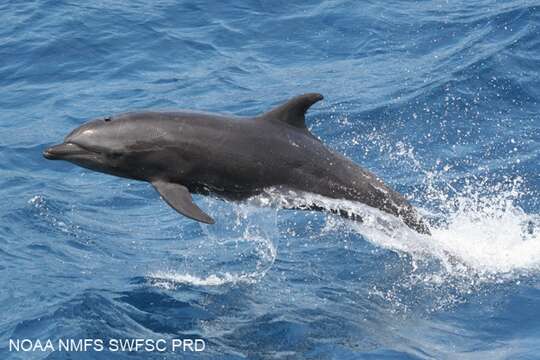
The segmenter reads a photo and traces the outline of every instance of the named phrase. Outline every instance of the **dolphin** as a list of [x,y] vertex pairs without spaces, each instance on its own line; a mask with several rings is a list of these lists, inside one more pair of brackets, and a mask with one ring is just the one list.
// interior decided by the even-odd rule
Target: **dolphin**
[[[362,203],[398,217],[408,226],[419,233],[429,234],[429,228],[404,197],[386,185],[376,176],[345,157],[329,149],[306,128],[305,113],[315,103],[323,99],[319,93],[308,93],[294,98],[256,117],[240,117],[188,111],[165,112],[147,111],[125,113],[92,120],[75,129],[66,136],[63,143],[49,147],[42,153],[46,159],[65,160],[89,169],[121,177],[150,182],[168,205],[186,217],[208,224],[214,224],[214,219],[193,202],[191,194],[212,195],[229,200],[240,201],[262,193],[267,188],[318,194],[331,199],[341,199]],[[343,216],[360,220],[360,216],[341,209],[332,209]],[[306,204],[302,209],[324,210],[314,204]]]

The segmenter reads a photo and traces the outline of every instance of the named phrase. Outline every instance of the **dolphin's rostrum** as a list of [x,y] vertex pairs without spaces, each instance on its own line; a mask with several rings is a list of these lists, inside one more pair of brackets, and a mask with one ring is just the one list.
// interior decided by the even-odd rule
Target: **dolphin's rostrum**
[[[86,168],[118,176],[150,182],[170,206],[187,217],[210,225],[215,221],[192,201],[191,193],[216,195],[225,199],[242,200],[258,194],[268,188],[278,188],[318,194],[330,198],[360,202],[396,216],[417,232],[429,234],[428,228],[403,196],[388,187],[374,175],[343,156],[327,148],[307,130],[305,122],[305,112],[315,103],[323,99],[321,94],[309,93],[297,97],[259,116],[247,118],[184,111],[174,112],[133,112],[94,120],[84,124],[70,133],[61,144],[45,149],[44,156],[48,159],[66,160]],[[335,210],[343,216],[352,215],[343,211]],[[316,205],[307,208],[319,209]]]

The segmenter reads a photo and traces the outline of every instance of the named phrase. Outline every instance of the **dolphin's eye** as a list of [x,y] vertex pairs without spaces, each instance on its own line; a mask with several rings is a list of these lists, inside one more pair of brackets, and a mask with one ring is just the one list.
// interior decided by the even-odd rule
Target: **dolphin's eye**
[[104,121],[107,122],[111,121],[111,117],[109,116],[107,117],[106,118],[105,116]]

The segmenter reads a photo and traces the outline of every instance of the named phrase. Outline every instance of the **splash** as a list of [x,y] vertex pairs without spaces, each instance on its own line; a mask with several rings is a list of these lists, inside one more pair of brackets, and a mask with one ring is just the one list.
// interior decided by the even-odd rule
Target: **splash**
[[509,184],[499,184],[487,189],[484,183],[477,186],[470,185],[450,197],[444,192],[439,193],[440,201],[438,215],[445,218],[436,220],[439,224],[431,227],[432,236],[421,235],[409,229],[398,220],[384,213],[369,211],[373,214],[362,224],[350,225],[370,241],[379,246],[407,253],[415,260],[421,260],[429,257],[439,259],[447,272],[464,271],[472,271],[478,274],[511,276],[540,269],[540,233],[536,230],[540,224],[540,216],[533,214],[528,214],[516,203],[520,193],[521,181],[517,180]]
[[537,230],[540,220],[539,215],[527,214],[517,203],[517,199],[524,192],[520,191],[521,180],[518,179],[509,184],[500,184],[487,189],[491,194],[485,194],[486,190],[483,184],[479,188],[469,185],[446,204],[448,217],[445,224],[433,229],[433,239],[437,246],[461,261],[469,267],[478,272],[489,274],[505,274],[509,275],[540,270],[540,234]]
[[489,297],[491,292],[526,281],[540,271],[540,215],[526,212],[520,205],[522,200],[532,194],[520,177],[494,182],[487,177],[481,178],[473,176],[463,179],[448,180],[447,174],[451,168],[445,164],[440,171],[425,172],[425,192],[416,195],[416,201],[425,205],[419,210],[432,221],[431,236],[421,236],[404,227],[395,229],[385,234],[369,226],[357,225],[356,229],[367,239],[376,245],[393,250],[399,253],[403,270],[400,276],[383,285],[375,284],[369,293],[376,298],[381,298],[392,305],[393,312],[407,313],[413,308],[429,312],[436,312],[469,301],[471,295]]
[[430,219],[432,236],[428,237],[419,235],[404,228],[395,228],[384,233],[368,226],[353,226],[369,240],[381,246],[410,254],[414,260],[439,259],[447,274],[455,274],[460,271],[489,279],[514,278],[540,269],[540,233],[538,229],[540,222],[540,215],[526,213],[520,205],[521,199],[535,195],[533,190],[526,188],[524,179],[518,176],[496,180],[487,172],[482,176],[467,174],[453,175],[453,166],[438,159],[432,169],[427,172],[417,157],[414,148],[409,144],[399,141],[394,145],[384,137],[374,142],[374,146],[379,146],[381,152],[389,153],[390,161],[415,172],[423,174],[423,184],[413,195],[414,203],[423,205],[418,209],[422,214]]

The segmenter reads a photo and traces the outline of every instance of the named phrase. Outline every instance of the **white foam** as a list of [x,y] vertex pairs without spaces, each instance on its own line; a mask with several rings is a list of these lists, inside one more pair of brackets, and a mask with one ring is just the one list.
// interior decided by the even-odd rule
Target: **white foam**
[[540,269],[540,238],[539,233],[528,233],[528,224],[540,224],[537,216],[525,214],[522,209],[511,203],[504,208],[486,204],[484,208],[475,210],[468,208],[463,208],[454,213],[446,226],[433,229],[433,240],[438,247],[446,251],[477,271],[493,273],[503,273],[533,271]]
[[248,273],[233,274],[228,272],[219,275],[213,274],[205,277],[201,277],[186,273],[178,273],[173,270],[168,271],[157,271],[149,274],[148,276],[151,280],[151,282],[154,286],[166,289],[173,289],[182,284],[187,284],[197,286],[218,286],[228,284],[237,284],[241,283],[250,284],[254,283],[261,277],[256,274]]

